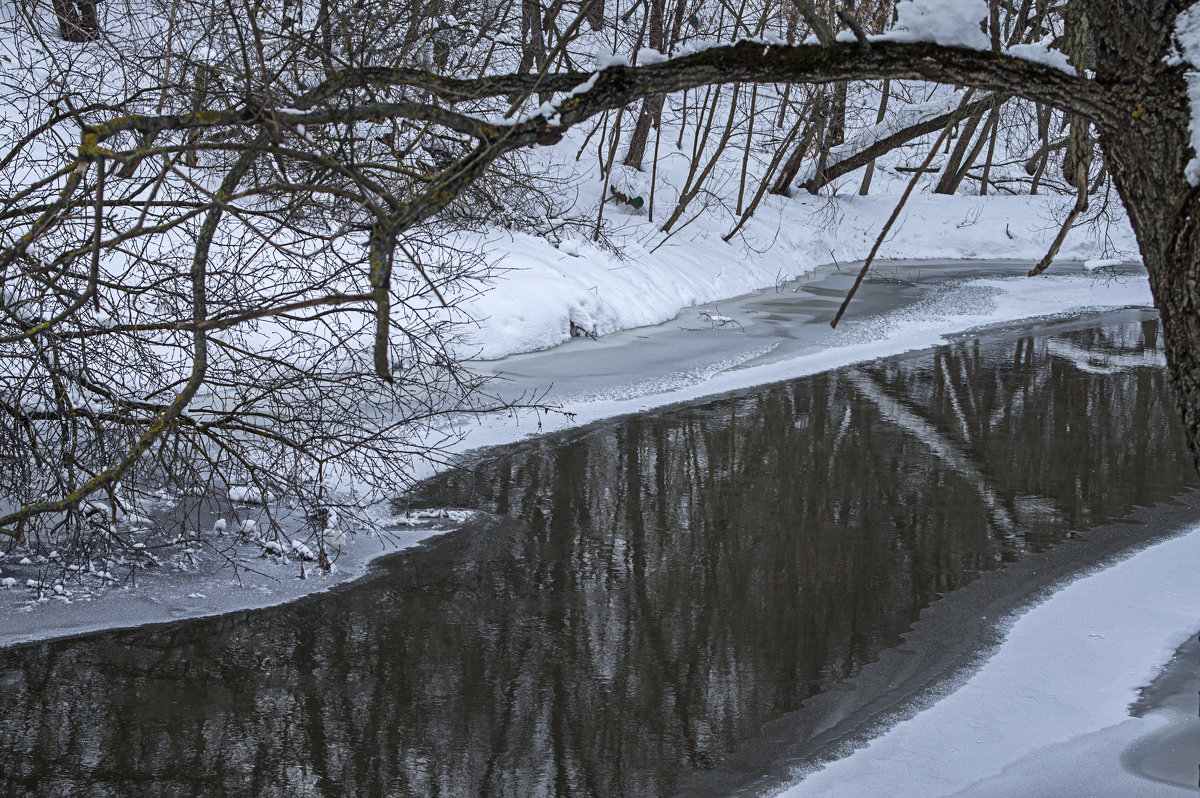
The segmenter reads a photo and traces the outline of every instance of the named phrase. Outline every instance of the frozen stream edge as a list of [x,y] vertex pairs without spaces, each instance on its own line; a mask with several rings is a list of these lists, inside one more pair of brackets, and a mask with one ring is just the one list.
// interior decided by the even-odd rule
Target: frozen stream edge
[[[1147,721],[1131,730],[1127,707],[1137,698],[1137,688],[1149,682],[1200,620],[1200,531],[1200,526],[1075,581],[1014,619],[1003,644],[986,663],[952,692],[844,759],[837,760],[787,791],[785,795],[1035,795],[1027,773],[1062,767],[1062,753],[1074,751],[1073,776],[1087,772],[1097,785],[1113,786],[1119,763],[1098,761],[1084,743],[1121,726],[1136,736],[1163,719]],[[618,375],[604,371],[628,355],[630,342],[669,336],[679,330],[678,322],[619,333],[601,340],[604,369],[557,383],[551,398],[566,401],[575,418],[485,418],[470,430],[461,451],[512,442],[536,434],[817,373],[872,359],[928,348],[982,326],[1015,326],[1025,320],[1152,305],[1144,276],[1123,281],[1099,280],[1075,264],[1039,281],[1018,277],[1025,265],[990,263],[958,265],[950,283],[929,284],[917,299],[875,306],[846,334],[805,350],[788,350],[726,335],[700,338],[702,352],[678,352],[690,367],[668,376],[633,363]],[[445,524],[396,530],[391,541],[362,535],[349,546],[334,574],[301,581],[289,573],[278,581],[249,577],[235,589],[225,574],[174,574],[157,583],[113,591],[97,601],[47,602],[31,608],[13,591],[0,604],[0,646],[276,605],[344,584],[366,572],[372,559],[418,544],[453,527]],[[578,357],[579,340],[546,352],[518,355],[481,366],[494,372],[532,371]],[[756,301],[778,301],[779,292],[764,291],[721,303],[720,313],[751,313]],[[514,392],[537,384],[537,376],[512,381]],[[1117,794],[1129,794],[1127,781]]]
[[925,798],[1062,795],[1113,796],[1159,796],[1194,795],[1197,790],[1145,779],[1123,769],[1120,755],[1181,720],[1161,711],[1133,719],[1128,708],[1139,698],[1139,686],[1149,684],[1200,624],[1200,525],[1079,578],[1013,618],[1001,645],[975,673],[917,714],[894,725],[853,753],[830,763],[777,795],[793,798],[804,796],[921,796]]

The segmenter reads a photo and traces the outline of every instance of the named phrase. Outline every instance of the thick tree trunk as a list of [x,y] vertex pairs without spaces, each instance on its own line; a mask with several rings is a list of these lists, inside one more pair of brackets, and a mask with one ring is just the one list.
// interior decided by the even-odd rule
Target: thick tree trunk
[[1129,93],[1133,107],[1130,117],[1096,120],[1107,165],[1127,209],[1149,275],[1152,292],[1161,317],[1168,364],[1193,461],[1200,468],[1200,196],[1200,190],[1185,179],[1185,167],[1192,155],[1188,130],[1190,111],[1182,69],[1168,67],[1163,61],[1169,49],[1175,14],[1182,4],[1168,0],[1109,0],[1088,5],[1097,52],[1097,80]]
[[1200,295],[1200,204],[1197,190],[1182,179],[1187,150],[1184,137],[1176,131],[1160,130],[1109,132],[1102,136],[1107,164],[1127,208],[1149,276],[1155,303],[1161,315],[1167,358],[1194,463],[1200,468]]

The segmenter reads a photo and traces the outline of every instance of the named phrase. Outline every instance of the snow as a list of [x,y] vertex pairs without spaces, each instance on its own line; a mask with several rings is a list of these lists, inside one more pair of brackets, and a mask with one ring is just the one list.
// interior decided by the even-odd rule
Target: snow
[[720,39],[697,37],[686,42],[677,48],[673,57],[677,58],[704,52],[708,50],[727,45],[730,43]]
[[629,60],[627,56],[620,54],[609,52],[596,53],[596,70],[603,70],[614,66],[621,67],[625,67],[629,66]]
[[897,22],[895,28],[878,39],[903,42],[933,42],[943,46],[960,47],[978,50],[990,49],[990,40],[981,27],[988,14],[988,8],[985,0],[907,0],[896,5]]
[[[932,42],[940,45],[987,51],[992,45],[985,31],[988,8],[985,0],[907,0],[896,5],[897,21],[895,28],[881,35],[871,37],[872,40],[905,42]],[[1004,51],[1006,55],[1052,67],[1070,74],[1076,74],[1066,54],[1049,46],[1049,41],[1014,45]],[[843,32],[838,40],[849,41],[852,37]]]
[[577,96],[591,90],[595,85],[599,77],[599,71],[592,74],[586,81],[574,87],[566,93],[565,98],[569,98]]
[[[781,332],[763,334],[757,303],[769,304],[772,314],[779,313],[780,297],[792,294],[791,283],[784,284],[785,294],[770,289],[723,303],[707,311],[738,320],[743,327],[741,335],[718,330],[700,340],[682,333],[678,321],[631,330],[594,341],[580,338],[555,349],[514,356],[481,366],[505,379],[505,394],[517,396],[554,382],[546,401],[561,403],[574,414],[569,418],[551,414],[539,417],[536,432],[548,432],[808,375],[848,365],[934,346],[963,331],[1006,326],[1023,319],[1064,317],[1091,310],[1152,306],[1148,282],[1140,275],[1112,280],[1099,279],[1062,263],[1058,273],[1032,280],[1023,276],[1029,265],[991,263],[977,268],[1022,275],[955,278],[912,303],[891,308],[888,297],[865,289],[854,302],[883,301],[887,312],[860,315],[831,332],[824,323],[814,327],[829,337],[804,340],[804,319],[812,310],[797,309],[794,322],[783,321]],[[510,443],[533,431],[522,429],[520,418],[496,417],[481,418],[462,445],[464,449]],[[903,268],[905,264],[879,264],[880,271]],[[937,264],[909,268],[936,272]],[[652,346],[657,339],[665,341],[659,354]],[[703,354],[697,358],[691,349],[703,346]],[[701,320],[700,327],[709,332],[712,326]]]
[[263,504],[271,501],[273,498],[269,491],[265,493],[256,486],[244,485],[233,486],[229,489],[228,498],[233,502],[255,504]]
[[573,257],[579,257],[583,248],[587,243],[579,239],[568,239],[559,243],[558,250]]
[[654,48],[641,48],[636,55],[636,62],[640,65],[645,66],[664,62],[668,60],[668,57]]
[[292,540],[290,543],[293,554],[302,560],[309,562],[316,562],[318,558],[311,548],[303,542],[299,540]]
[[1192,186],[1200,186],[1200,69],[1200,6],[1192,5],[1177,16],[1175,26],[1175,39],[1178,51],[1174,57],[1167,60],[1174,65],[1186,64],[1190,67],[1185,74],[1191,111],[1189,123],[1190,138],[1193,155],[1185,167],[1185,177]]
[[1044,42],[1013,45],[1005,50],[1006,54],[1018,58],[1049,66],[1072,75],[1076,74],[1076,70],[1070,64],[1068,56],[1063,52],[1052,48]]
[[[774,198],[765,201],[748,227],[747,236],[724,243],[721,228],[690,229],[688,238],[677,236],[658,247],[657,229],[635,214],[624,221],[625,251],[621,256],[574,235],[557,246],[524,232],[496,234],[485,244],[502,268],[484,293],[466,303],[470,315],[480,321],[476,329],[468,332],[463,350],[485,360],[551,347],[570,340],[572,325],[597,335],[669,321],[685,308],[721,300],[806,274],[833,260],[844,263],[863,257],[894,206],[894,196],[852,196],[832,200],[805,196],[786,201]],[[951,204],[934,195],[911,198],[897,228],[880,249],[880,259],[1041,259],[1057,231],[1058,198],[1018,196],[956,197]],[[1126,260],[1138,250],[1128,223],[1122,218],[1102,236],[1084,227],[1069,233],[1061,255],[1062,260],[1111,259],[1114,251]]]
[[[1200,613],[1200,591],[1196,590],[1195,573],[1200,563],[1200,526],[1185,534],[1147,549],[1115,565],[1077,580],[1013,621],[1004,643],[982,668],[953,693],[893,728],[850,756],[833,762],[780,794],[781,798],[877,796],[936,798],[955,795],[977,795],[989,781],[1003,777],[1006,795],[1054,794],[1066,784],[1077,790],[1085,773],[1054,771],[1059,749],[1126,724],[1139,685],[1148,683],[1194,628]],[[1108,782],[1098,794],[1132,794]],[[1010,768],[1023,761],[1029,768],[1025,777]]]

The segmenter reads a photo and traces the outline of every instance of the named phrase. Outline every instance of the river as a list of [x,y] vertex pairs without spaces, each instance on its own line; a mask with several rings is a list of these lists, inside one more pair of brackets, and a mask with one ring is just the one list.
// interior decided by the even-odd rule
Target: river
[[[1196,515],[1189,502],[1198,483],[1182,442],[1153,311],[1134,310],[1040,324],[678,407],[606,422],[485,453],[467,468],[427,481],[412,503],[485,509],[484,520],[379,562],[368,577],[328,593],[268,609],[0,649],[0,792],[16,795],[638,796],[724,794],[782,783],[797,758],[826,756],[835,744],[865,733],[881,709],[916,697],[974,663],[996,635],[954,598],[972,583],[1045,558],[1041,575],[1010,579],[989,606],[1016,608],[1033,593],[1107,556],[1169,533]],[[899,693],[871,673],[907,636],[918,662]],[[1155,523],[1130,521],[1150,507]]]

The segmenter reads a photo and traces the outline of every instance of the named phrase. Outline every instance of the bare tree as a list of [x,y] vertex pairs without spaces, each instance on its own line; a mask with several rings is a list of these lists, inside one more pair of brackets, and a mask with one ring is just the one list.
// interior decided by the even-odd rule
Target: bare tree
[[[11,23],[26,42],[5,101],[37,112],[5,116],[0,245],[1,446],[9,472],[0,527],[10,537],[81,523],[82,509],[97,497],[187,473],[210,483],[233,470],[264,483],[286,472],[291,490],[318,484],[328,466],[380,487],[403,470],[379,461],[436,451],[442,415],[470,409],[471,380],[455,367],[455,299],[468,291],[479,261],[444,244],[448,229],[522,201],[527,185],[506,190],[496,174],[516,174],[526,148],[554,144],[574,125],[649,98],[718,84],[834,86],[862,81],[929,81],[1019,97],[1089,122],[1136,231],[1162,318],[1168,358],[1192,451],[1200,443],[1200,194],[1185,175],[1191,152],[1186,64],[1175,58],[1174,21],[1190,4],[1181,0],[1092,0],[1086,10],[1094,70],[1074,73],[1007,54],[920,42],[872,41],[844,14],[855,40],[791,45],[742,40],[658,62],[591,70],[571,48],[584,17],[563,26],[552,47],[496,35],[535,26],[525,3],[456,9],[417,17],[391,5],[187,7],[148,6],[146,13],[173,31],[169,70],[149,23],[104,24],[101,38],[72,53],[37,41],[47,21],[29,13]],[[1042,6],[1020,5],[1033,38],[1050,29]],[[201,69],[213,69],[201,110],[190,99]],[[638,33],[614,27],[616,43],[637,41]],[[451,75],[435,74],[438,62],[454,65]]]
[[[33,14],[11,18],[1,135],[4,194],[0,210],[0,530],[9,537],[77,546],[81,554],[132,545],[115,520],[164,492],[276,497],[313,509],[390,495],[410,477],[416,459],[439,460],[457,435],[450,419],[499,405],[480,392],[481,380],[462,369],[463,299],[479,291],[491,265],[459,233],[485,213],[493,223],[540,201],[539,191],[512,183],[526,174],[518,152],[493,160],[490,181],[464,183],[455,193],[456,211],[422,226],[391,223],[405,198],[445,179],[473,145],[460,126],[381,109],[417,108],[415,87],[381,99],[358,63],[487,63],[487,56],[469,45],[466,13],[448,22],[435,7],[416,19],[405,11],[289,4],[269,14],[259,6],[189,4],[140,8],[169,29],[169,51],[137,17],[120,18],[84,50],[65,49],[43,34],[45,20]],[[490,10],[469,21],[481,31],[517,24]],[[328,77],[327,64],[358,70]]]

